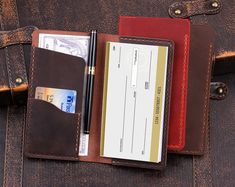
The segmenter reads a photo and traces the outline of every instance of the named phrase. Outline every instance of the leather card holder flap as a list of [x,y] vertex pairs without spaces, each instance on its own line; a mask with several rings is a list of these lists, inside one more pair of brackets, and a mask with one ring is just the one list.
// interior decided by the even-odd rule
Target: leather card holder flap
[[[43,49],[32,47],[32,55],[30,71],[30,77],[27,112],[25,144],[25,152],[26,156],[31,157],[51,159],[70,160],[78,160],[78,151],[82,109],[85,71],[85,61],[81,58]],[[75,113],[68,113],[61,110],[52,104],[46,101],[35,99],[35,91],[37,86],[44,87],[74,90],[77,92],[76,107]]]
[[27,149],[26,155],[31,157],[61,159],[62,156],[66,159],[72,158],[77,159],[78,147],[78,141],[80,125],[80,114],[76,114],[68,113],[62,111],[55,106],[46,101],[41,100],[37,99],[29,99],[28,102],[27,125],[26,147]]

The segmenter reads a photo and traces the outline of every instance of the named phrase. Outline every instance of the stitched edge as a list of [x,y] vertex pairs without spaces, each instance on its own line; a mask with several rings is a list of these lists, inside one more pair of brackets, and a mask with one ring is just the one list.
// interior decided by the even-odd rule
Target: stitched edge
[[[57,154],[44,153],[40,154],[36,152],[30,152],[32,151],[28,152],[30,151],[26,152],[26,155],[35,156],[33,157],[42,158],[47,158],[65,160],[69,160],[74,159],[72,160],[77,160],[79,159],[79,155],[77,156],[64,156],[64,154],[59,154],[55,153]],[[79,142],[79,141],[77,142],[75,146],[75,150],[78,150]],[[78,124],[77,128],[79,129],[80,125],[79,125],[80,121],[77,117],[76,120],[79,121],[77,124]],[[80,113],[75,113],[76,117],[80,116]],[[30,117],[31,119],[31,114],[32,113],[28,114],[28,118]],[[79,140],[78,135],[80,134],[78,133],[77,134],[77,138],[75,138]],[[28,130],[30,129],[28,126]],[[27,139],[29,140],[28,136]],[[76,131],[78,132],[80,131]]]
[[[34,79],[34,69],[36,65],[35,64],[35,47],[30,48],[32,49],[31,64],[30,79],[30,83],[28,89],[29,87],[29,95],[28,97],[32,98],[32,90]],[[28,99],[28,103],[27,110],[28,108],[27,114],[27,118],[26,122],[27,120],[26,129],[26,148],[29,149],[29,134],[28,134],[30,131],[31,114],[31,107],[32,105],[31,100]]]
[[[183,95],[182,93],[182,98],[183,102],[181,103],[180,116],[180,127],[179,144],[181,145],[173,144],[168,145],[170,149],[171,148],[178,148],[182,145],[183,137],[183,131],[182,133],[183,125],[183,119],[185,115],[186,117],[186,106],[185,108],[186,102],[186,94],[187,90],[185,85],[186,81],[186,70],[188,69],[187,66],[188,68],[188,63],[186,63],[187,48],[188,44],[188,36],[186,33],[184,40],[184,55],[183,72],[183,84],[180,85],[184,88],[182,90]],[[184,119],[185,123],[187,122]],[[184,110],[181,109],[184,108]]]
[[[14,101],[14,93],[13,86],[14,88],[14,83],[12,79],[12,73],[11,66],[9,58],[9,54],[7,46],[5,48],[5,52],[7,65],[8,77],[10,88],[11,93],[12,101]],[[14,11],[13,16],[14,14],[16,18],[15,22],[17,27],[20,27],[19,22],[19,18],[17,6],[15,1],[11,1],[9,5],[10,6],[12,6],[12,10]],[[23,53],[23,48],[21,43],[19,46],[19,47],[21,59],[18,61],[23,62],[25,61]],[[25,67],[23,68],[22,69],[22,74],[24,78],[25,83],[27,83],[27,75],[25,66],[26,65],[21,64],[22,67],[22,65]],[[3,19],[2,21],[3,16],[2,15],[0,16],[1,28],[2,30],[6,30],[4,28]],[[0,5],[0,10],[2,13],[2,2]],[[10,33],[15,32],[13,31],[7,31]],[[20,28],[19,28],[14,31],[20,30]],[[27,26],[26,29],[27,31]],[[5,33],[6,34],[7,30]],[[29,29],[31,29],[30,27]],[[10,42],[11,44],[11,41]]]
[[203,136],[203,143],[201,145],[201,149],[200,147],[201,151],[202,151],[202,150],[205,145],[205,127],[207,122],[208,124],[208,118],[209,120],[208,113],[208,103],[209,105],[208,93],[210,88],[209,87],[210,72],[211,66],[212,49],[212,44],[210,44],[209,47],[209,52],[208,63],[207,74],[207,78],[205,87],[205,91],[204,106],[204,119],[202,132]]
[[26,157],[27,156],[40,159],[49,159],[58,160],[62,161],[60,160],[71,161],[79,161],[79,157],[68,156],[58,155],[52,155],[32,153],[30,152],[31,153],[26,153]]
[[35,47],[32,47],[32,58],[31,65],[32,63],[31,68],[31,75],[30,79],[31,77],[29,88],[30,88],[29,91],[29,96],[32,97],[33,95],[32,91],[34,83],[34,71],[36,68],[35,53]]
[[9,82],[11,95],[12,101],[14,101],[13,92],[14,94],[13,89],[13,83],[12,78],[11,67],[10,63],[9,56],[8,48],[6,46],[5,50],[6,60],[7,66],[8,76],[8,80]]
[[171,44],[167,41],[169,40],[163,40],[159,39],[156,41],[157,40],[146,39],[132,38],[124,37],[120,37],[120,40],[127,40],[141,42],[150,42],[154,44],[166,44],[166,43],[170,45],[171,47]]
[[[8,138],[9,130],[9,115],[10,117],[9,110],[10,110],[8,106],[7,117],[7,124],[6,145],[4,170],[4,174],[3,185],[6,186],[7,184],[9,168],[8,163],[9,162],[6,156],[9,152],[9,142]],[[13,88],[13,84],[11,70],[10,62],[9,57],[9,53],[7,48],[6,46],[5,51],[7,65],[8,77],[10,88],[11,93],[12,101],[14,101],[13,93],[14,94]],[[16,20],[14,20],[16,23],[17,27],[19,27],[19,17],[17,8],[16,3],[16,1],[11,1],[8,6],[12,6],[13,14],[14,15],[16,16]],[[22,177],[23,171],[23,135],[22,138],[22,145],[21,143],[22,149],[20,150],[22,150],[20,154],[21,154],[20,167],[20,181],[19,185],[22,186],[23,182],[22,183],[23,179]],[[4,26],[2,18],[3,18],[3,15],[1,13],[0,18],[1,26],[2,30],[4,30]],[[21,62],[25,62],[24,61],[23,55],[22,57],[23,51],[22,46],[20,46],[21,50],[21,58],[22,56]],[[24,69],[25,70],[23,73],[27,81],[27,79],[26,70]],[[0,3],[0,10],[2,13],[2,3]],[[24,125],[23,123],[22,130],[23,132],[24,130]],[[24,120],[23,118],[23,122],[24,124]],[[25,109],[24,112],[25,114]]]
[[5,153],[4,166],[4,170],[3,185],[5,187],[7,187],[7,183],[8,175],[9,172],[7,171],[9,170],[8,167],[9,167],[8,164],[8,159],[6,159],[9,151],[9,142],[8,138],[9,134],[9,106],[7,109],[7,119],[6,130],[7,128],[5,140],[6,141],[5,144],[6,145],[5,149]]
[[[5,153],[4,170],[3,185],[4,187],[7,186],[8,174],[9,167],[8,164],[8,160],[6,156],[9,152],[9,142],[8,138],[9,130],[9,108],[8,106],[7,113],[7,120],[6,129],[7,127],[6,135],[6,139],[5,137],[6,143]],[[6,46],[5,51],[7,65],[8,77],[10,88],[12,100],[13,100],[13,92],[12,83],[13,85],[12,79],[11,68],[9,60],[9,55],[7,47]],[[16,16],[18,16],[17,11],[18,13],[15,3],[12,4],[14,5],[10,4],[13,6],[13,10]],[[2,14],[0,16],[1,29],[4,30],[4,27],[2,19]],[[23,168],[21,164],[20,168],[21,166],[20,186],[22,186],[22,172]],[[17,26],[19,26],[19,17],[17,17]],[[2,12],[2,2],[0,5],[0,11]]]
[[[32,152],[30,151],[29,153],[29,151],[25,154],[30,155],[31,155],[42,158],[48,157],[46,158],[58,158],[56,159],[62,158],[67,159],[71,158],[78,159],[78,157],[76,156],[65,156],[62,154],[56,154],[56,155],[44,153],[40,154],[36,152]],[[78,135],[79,137],[80,117],[78,120],[78,116],[82,115],[80,114],[82,113],[77,113],[77,116],[75,113],[76,117],[77,122],[78,121],[77,125],[77,129],[78,129],[76,133],[76,137],[75,150],[78,150],[79,143],[78,139],[79,141]],[[31,128],[30,125],[31,121],[32,117],[31,118],[32,111],[31,107],[32,105],[32,101],[30,98],[28,101],[30,105],[30,110],[28,114],[28,127],[27,125],[28,129],[28,131],[29,133]],[[29,136],[27,133],[26,137],[27,135],[27,143],[26,143],[28,147],[30,141]]]
[[[4,174],[3,186],[6,187],[7,187],[9,177],[8,172],[9,174],[9,163],[7,157],[8,154],[9,156],[10,145],[8,137],[10,133],[9,129],[9,119],[13,118],[12,117],[12,113],[10,107],[8,107],[7,112],[7,126],[6,141],[5,155]],[[21,139],[20,159],[20,172],[21,176],[19,180],[20,182],[20,186],[22,186],[23,182],[22,173],[23,175],[23,147],[24,133],[25,115],[25,107],[23,110],[23,119],[21,124],[22,126],[21,131],[22,135],[20,141]]]
[[[21,43],[19,46],[20,50],[20,54],[22,59],[21,58],[20,63],[23,68],[22,69],[22,74],[24,78],[25,83],[28,83],[27,75],[26,71],[25,60],[23,51],[23,47]],[[19,20],[19,16],[18,11],[17,4],[16,0],[15,1],[15,3],[13,3],[14,9],[13,9],[17,18],[16,23],[17,23],[17,27],[20,27]],[[23,65],[22,63],[23,62]]]
[[[3,32],[5,33],[1,32],[0,33],[0,48],[6,47],[11,45],[25,43],[31,43],[31,37],[30,35],[33,30],[35,30],[34,27],[30,26],[26,26],[28,27],[17,28],[19,29]],[[5,40],[2,38],[7,37],[8,39],[9,40]],[[14,37],[14,39],[10,39],[10,37]]]
[[21,154],[21,161],[22,165],[21,163],[21,168],[20,168],[22,176],[21,177],[21,186],[23,186],[23,169],[24,161],[23,157],[24,153],[23,155],[24,149],[24,142],[25,130],[26,116],[26,109],[24,106],[23,112],[23,116],[22,131],[21,144],[22,148],[21,146],[21,151],[20,156]]
[[77,129],[76,134],[76,141],[75,150],[77,153],[79,157],[79,150],[78,152],[79,142],[79,134],[80,130],[79,132],[80,128],[79,129],[81,120],[81,115],[79,112],[78,117]]
[[204,115],[203,126],[201,133],[203,134],[203,142],[200,147],[200,151],[183,151],[186,153],[190,153],[192,154],[197,153],[195,154],[199,153],[200,154],[203,150],[203,148],[205,144],[205,127],[207,122],[208,124],[208,119],[209,119],[208,115],[206,111],[208,110],[208,106],[209,100],[208,100],[209,84],[210,74],[211,64],[212,48],[212,44],[210,44],[209,47],[209,58],[207,70],[207,77],[205,89],[204,107],[204,112],[203,110]]
[[[210,90],[210,84],[209,80],[210,74],[211,65],[210,66],[208,65],[208,72],[207,89],[207,94],[206,92],[207,99],[205,96],[205,113],[207,110],[207,125],[208,123],[207,128],[207,139],[206,139],[204,134],[204,144],[207,144],[208,147],[206,147],[208,150],[208,160],[209,158],[208,162],[209,166],[208,171],[210,177],[209,179],[209,183],[212,184],[211,166],[211,154],[210,131],[210,115],[209,115],[210,113],[208,109],[209,97],[208,99]],[[210,53],[209,51],[209,56],[208,60],[209,62],[208,64],[211,64],[212,61],[212,44],[210,44],[209,49]],[[206,114],[205,117],[204,124],[206,124]]]
[[[167,113],[166,111],[168,118],[169,119],[165,118],[164,117],[164,122],[165,124],[168,120],[168,124],[170,121],[170,108],[169,110],[170,104],[170,98],[169,91],[171,91],[171,85],[170,83],[172,82],[172,77],[173,69],[171,64],[170,70],[168,67],[167,74],[166,95],[165,103],[164,103],[165,105],[167,100],[168,104],[166,105],[165,106]],[[168,135],[169,130],[169,126],[167,127],[165,127],[165,131],[168,131],[163,134],[165,135],[164,140],[166,143],[167,144],[168,140]],[[163,152],[163,158],[165,158],[167,153],[167,146],[166,144],[166,151]],[[168,55],[168,60],[173,61],[173,54],[169,57]],[[170,81],[171,79],[171,82]]]
[[[11,123],[11,127],[9,127],[9,122],[11,118],[12,120],[13,115],[12,111],[10,107],[8,107],[7,110],[7,121],[6,130],[7,128],[6,135],[6,140],[5,145],[6,143],[5,152],[5,156],[4,169],[3,186],[6,187],[8,186],[9,182],[9,172],[12,172],[10,171],[9,170],[9,159],[7,159],[7,156],[12,154],[11,153],[10,148],[11,144],[10,144],[8,136],[11,134],[10,131],[10,129],[14,128]],[[21,143],[19,164],[20,174],[24,173],[23,172],[23,136],[24,128],[21,128],[21,130],[22,136],[20,137]],[[25,121],[25,116],[24,114],[23,117],[23,118],[19,124],[23,126]],[[22,176],[19,179],[19,183],[21,187],[23,182],[23,181]],[[24,107],[23,115],[24,113],[25,114],[25,108]],[[13,123],[13,121],[10,122]],[[17,158],[16,158],[17,160],[19,159]]]
[[[26,128],[27,128],[26,132],[29,132],[27,133],[26,134],[26,146],[28,150],[28,152],[25,154],[31,155],[42,158],[42,157],[45,158],[45,157],[49,158],[62,159],[66,159],[68,160],[73,158],[73,159],[77,160],[78,158],[78,156],[67,156],[56,154],[57,155],[49,154],[39,154],[35,152],[29,152],[29,144],[30,140],[29,138],[29,134],[31,128],[30,123],[31,125],[31,121],[32,115],[31,117],[32,111],[32,100],[29,98],[32,98],[33,94],[33,86],[36,80],[34,78],[37,66],[35,65],[37,64],[35,58],[35,47],[32,47],[32,51],[31,70],[31,79],[29,87],[29,91],[28,108],[28,113],[27,124]],[[78,119],[81,115],[81,113],[77,113],[77,118],[78,123],[77,124],[77,128],[75,144],[75,149],[76,153],[78,151],[79,141],[80,118]]]
[[[208,98],[208,96],[209,86],[208,86],[206,90],[205,103],[204,112],[204,116],[206,119],[206,116],[207,116],[208,120],[207,118],[208,123],[207,134],[204,134],[204,130],[203,133],[204,137],[203,146],[206,142],[208,146],[208,162],[209,166],[208,169],[208,173],[210,177],[209,178],[209,184],[212,184],[211,167],[211,154],[210,137],[210,130],[209,113],[206,115],[205,112],[205,110],[208,110],[208,103],[206,98]],[[193,155],[193,169],[194,177],[193,175],[194,181],[194,186],[197,186],[198,176],[198,169],[197,164],[198,160]],[[210,49],[209,55],[208,72],[210,71],[211,57],[212,48],[212,44],[211,43],[209,47]],[[209,81],[210,74],[208,73],[207,85],[208,85]],[[204,124],[206,124],[206,120],[205,118],[204,120]],[[205,135],[207,136],[207,140],[205,139]]]

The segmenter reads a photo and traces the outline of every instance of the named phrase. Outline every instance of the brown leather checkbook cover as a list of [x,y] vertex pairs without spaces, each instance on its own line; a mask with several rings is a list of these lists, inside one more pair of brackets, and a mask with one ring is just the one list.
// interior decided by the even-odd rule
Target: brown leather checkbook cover
[[206,137],[208,127],[209,119],[209,104],[211,75],[213,52],[213,47],[214,31],[209,26],[203,25],[197,25],[191,24],[190,43],[190,57],[188,79],[188,97],[187,101],[186,124],[186,138],[185,145],[183,149],[174,153],[197,155],[203,155],[205,151],[205,147],[207,139]]
[[[30,78],[28,98],[25,145],[25,155],[29,157],[49,159],[68,160],[107,163],[117,165],[156,169],[161,169],[166,166],[167,146],[167,131],[169,122],[170,95],[173,60],[173,53],[174,45],[172,41],[157,39],[146,39],[142,38],[136,43],[143,44],[166,46],[169,48],[165,104],[164,125],[162,147],[162,159],[160,163],[156,163],[107,158],[100,156],[101,121],[102,117],[103,81],[104,81],[105,57],[105,46],[107,41],[116,42],[129,42],[131,38],[121,38],[116,35],[98,34],[97,47],[96,70],[94,88],[92,113],[89,143],[88,156],[79,156],[79,139],[82,116],[83,98],[84,86],[84,80],[86,69],[85,61],[81,58],[60,53],[44,49],[37,48],[39,33],[63,34],[76,35],[88,35],[88,33],[73,32],[53,31],[38,30],[34,32],[33,37],[32,54],[30,68]],[[77,94],[76,113],[67,113],[62,111],[53,105],[45,101],[35,99],[35,90],[37,86],[76,90]],[[136,37],[134,41],[139,40]]]

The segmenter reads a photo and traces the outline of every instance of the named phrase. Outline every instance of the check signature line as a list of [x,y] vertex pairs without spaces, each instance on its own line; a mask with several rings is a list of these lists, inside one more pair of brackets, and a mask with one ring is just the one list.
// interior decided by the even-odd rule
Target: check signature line
[[145,121],[145,125],[144,138],[144,142],[142,154],[143,156],[145,153],[146,141],[146,137],[147,123],[147,117]]
[[137,96],[136,91],[134,91],[134,99],[135,97],[134,106],[134,110],[133,121],[132,136],[131,151],[131,153],[133,153],[133,149],[134,137],[135,123],[136,108],[136,102],[137,98],[136,94]]
[[120,45],[119,53],[119,57],[118,68],[120,68],[121,63],[121,59],[122,47]]
[[149,61],[150,59],[149,70],[148,74],[149,78],[148,76],[148,81],[145,82],[145,87],[146,91],[148,89],[150,89],[151,73],[152,63],[152,50],[150,54],[150,58]]
[[125,126],[125,122],[126,108],[126,104],[127,90],[127,84],[128,78],[126,75],[125,92],[124,103],[123,118],[123,125],[122,132],[122,136],[120,140],[120,152],[124,151],[123,150],[124,135],[125,131],[124,133]]

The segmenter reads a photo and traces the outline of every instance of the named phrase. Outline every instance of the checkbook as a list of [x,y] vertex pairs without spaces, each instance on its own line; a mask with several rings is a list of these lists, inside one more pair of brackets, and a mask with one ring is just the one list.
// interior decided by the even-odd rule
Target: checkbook
[[88,58],[87,52],[89,41],[89,33],[45,30],[36,30],[32,36],[32,54],[29,75],[30,79],[25,136],[25,156],[32,158],[99,163],[130,167],[136,167],[160,170],[166,166],[167,154],[167,134],[169,123],[169,119],[174,43],[169,40],[162,39],[130,37],[98,33],[97,40],[96,67],[93,68],[94,80],[93,101],[91,113],[91,123],[89,135],[82,133],[84,112],[84,91],[86,87],[86,75],[90,69],[86,62]]
[[101,156],[116,158],[152,162],[156,162],[157,163],[161,161],[162,145],[162,138],[164,122],[165,94],[166,81],[167,77],[168,53],[168,47],[164,46],[159,46],[111,42],[107,42],[106,47],[106,54],[105,85],[103,105],[102,131],[101,152]]

